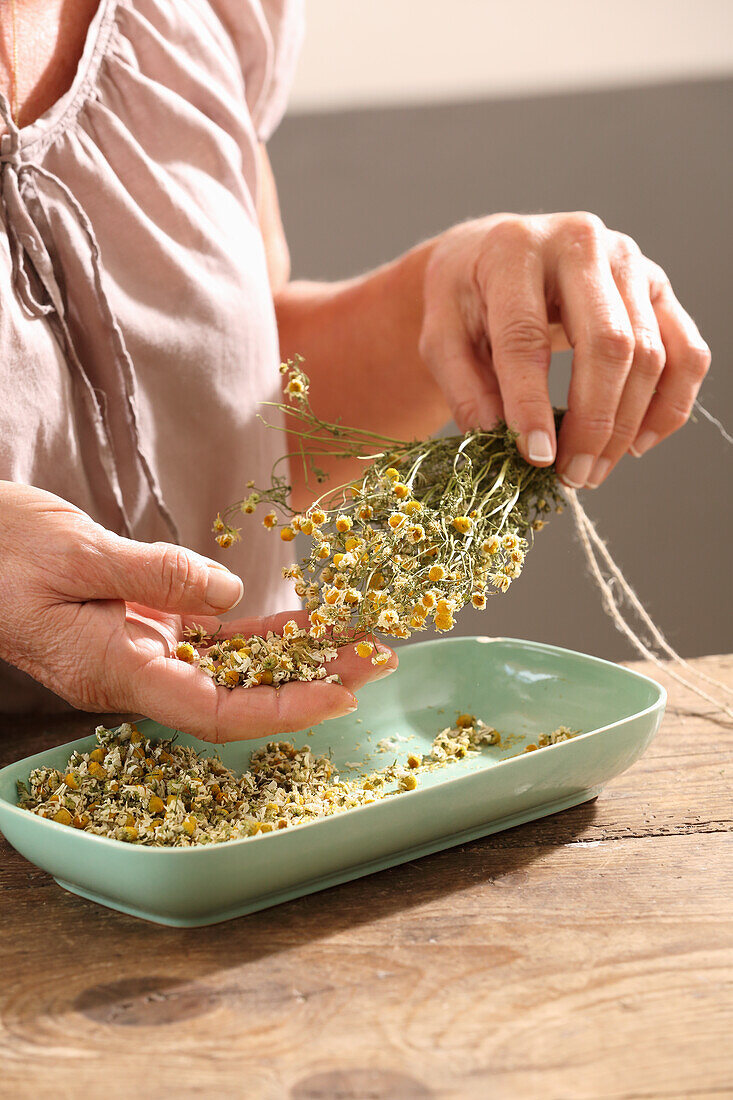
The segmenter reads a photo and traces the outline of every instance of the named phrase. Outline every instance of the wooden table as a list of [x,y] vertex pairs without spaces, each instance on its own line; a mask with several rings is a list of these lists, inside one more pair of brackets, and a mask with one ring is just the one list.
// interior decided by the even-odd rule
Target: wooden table
[[[367,1098],[583,1098],[603,1100],[733,1097],[733,881],[731,729],[669,680],[670,706],[661,732],[646,756],[591,804],[233,922],[196,930],[169,929],[138,921],[67,894],[2,842],[0,848],[0,1095],[10,1098],[223,1097],[307,1100]],[[0,734],[0,764],[87,732],[94,718],[76,716],[60,721],[17,722]],[[733,657],[702,658],[700,667],[733,685]]]

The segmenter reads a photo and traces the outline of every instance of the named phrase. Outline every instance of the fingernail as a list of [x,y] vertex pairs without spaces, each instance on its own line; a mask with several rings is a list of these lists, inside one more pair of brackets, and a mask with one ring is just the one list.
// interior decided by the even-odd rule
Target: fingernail
[[231,609],[241,602],[244,592],[244,586],[241,579],[223,567],[210,568],[206,591],[206,601],[211,607],[223,610]]
[[398,655],[387,646],[377,643],[375,645],[375,655],[383,656],[387,656],[387,663],[383,664],[373,665],[371,679],[376,680],[381,679],[396,671],[399,664]]
[[349,703],[341,709],[330,715],[327,720],[333,720],[345,717],[352,713],[358,709],[358,705],[355,701]]
[[593,467],[586,483],[588,488],[597,488],[600,483],[604,480],[610,469],[612,464],[610,459],[606,458],[599,458]]
[[569,462],[560,476],[563,481],[570,487],[576,489],[583,488],[586,484],[594,464],[596,460],[594,455],[588,454],[580,454],[574,456]]
[[639,434],[633,444],[629,449],[631,454],[635,457],[640,457],[649,450],[657,443],[659,438],[658,433],[647,429]]
[[549,434],[542,430],[533,430],[528,433],[527,440],[527,454],[530,461],[535,462],[551,462],[554,457],[554,450],[551,438]]

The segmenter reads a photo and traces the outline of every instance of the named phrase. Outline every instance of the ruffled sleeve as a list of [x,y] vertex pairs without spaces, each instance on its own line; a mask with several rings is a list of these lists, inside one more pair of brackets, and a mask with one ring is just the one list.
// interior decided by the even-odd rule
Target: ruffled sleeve
[[246,99],[258,139],[264,143],[268,140],[281,120],[286,108],[304,32],[304,0],[211,0],[211,4],[231,38],[238,56],[244,79]]

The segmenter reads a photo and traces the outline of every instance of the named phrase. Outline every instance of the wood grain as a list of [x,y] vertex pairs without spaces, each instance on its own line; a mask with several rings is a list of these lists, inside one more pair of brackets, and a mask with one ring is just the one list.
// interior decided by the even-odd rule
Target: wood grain
[[[0,851],[0,1095],[10,1097],[145,1097],[159,1094],[309,1100],[403,1097],[619,1100],[733,1096],[733,845],[731,841],[732,734],[672,683],[668,718],[647,755],[592,804],[226,924],[190,931],[151,926],[68,895],[3,843]],[[67,727],[16,724],[0,750],[2,762],[86,732],[90,719],[65,719]],[[733,658],[705,658],[700,666],[733,685]]]

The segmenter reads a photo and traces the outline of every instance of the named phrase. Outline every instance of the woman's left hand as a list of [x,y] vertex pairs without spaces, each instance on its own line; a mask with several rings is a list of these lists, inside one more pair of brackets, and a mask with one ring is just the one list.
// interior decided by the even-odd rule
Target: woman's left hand
[[[627,451],[639,456],[686,423],[710,363],[710,353],[695,324],[677,300],[665,273],[626,235],[608,229],[599,218],[586,212],[522,216],[504,213],[458,225],[435,240],[425,277],[420,354],[443,390],[460,429],[492,425],[501,417],[519,433],[519,448],[534,465],[548,465],[556,458],[560,479],[573,488],[598,486]],[[572,376],[567,410],[557,442],[547,385],[551,351],[573,348]]]

